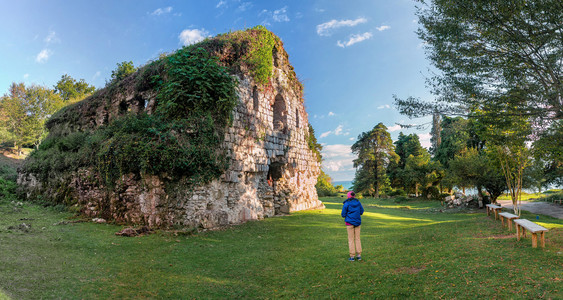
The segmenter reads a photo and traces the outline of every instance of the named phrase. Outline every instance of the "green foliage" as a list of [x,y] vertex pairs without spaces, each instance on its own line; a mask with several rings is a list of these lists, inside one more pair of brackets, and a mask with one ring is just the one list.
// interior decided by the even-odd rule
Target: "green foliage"
[[2,177],[0,175],[0,203],[4,201],[6,202],[10,201],[15,200],[17,199],[15,195],[17,186],[16,182]]
[[358,159],[354,160],[354,165],[357,169],[354,181],[354,191],[368,194],[372,194],[378,198],[380,192],[389,186],[389,179],[386,173],[387,167],[391,161],[397,162],[399,159],[387,128],[383,123],[379,123],[371,130],[360,134],[357,141],[352,146],[352,152],[358,155]]
[[[275,49],[281,49],[282,45],[278,37],[261,25],[260,25],[244,31],[237,31],[219,35],[212,39],[206,40],[196,45],[212,51],[210,52],[218,52],[219,59],[233,70],[235,70],[242,67],[249,70],[255,81],[262,85],[266,85],[269,81],[272,75],[273,55]],[[295,74],[287,74],[296,81]]]
[[337,191],[336,189],[332,184],[332,180],[329,175],[327,175],[321,168],[321,171],[317,179],[317,182],[315,186],[317,193],[319,197],[332,196],[333,196],[337,195]]
[[23,169],[26,173],[31,173],[38,177],[42,182],[48,182],[61,174],[68,174],[82,167],[93,166],[97,164],[96,153],[99,146],[99,136],[90,132],[85,132],[77,131],[64,136],[50,136],[41,144],[37,150],[31,153]]
[[[228,166],[228,159],[220,149],[224,136],[224,131],[231,117],[231,112],[236,104],[235,81],[227,72],[226,68],[219,65],[217,59],[201,48],[186,47],[165,58],[164,62],[154,62],[144,69],[136,83],[136,88],[157,90],[157,108],[153,114],[125,115],[91,132],[55,132],[33,153],[25,167],[26,171],[38,175],[45,183],[55,174],[68,174],[84,167],[97,171],[104,187],[112,188],[123,175],[131,173],[138,175],[143,174],[163,175],[175,179],[186,178],[186,184],[205,183],[220,176]],[[128,64],[123,63],[120,69],[125,70]],[[66,114],[66,110],[58,114]]]
[[181,119],[187,115],[200,116],[211,114],[218,126],[224,126],[228,124],[231,112],[236,103],[236,94],[235,90],[236,82],[228,73],[226,69],[218,64],[217,58],[210,56],[208,52],[199,47],[188,47],[180,50],[167,58],[167,80],[162,86],[157,97],[158,104],[156,113],[170,120]]
[[22,83],[12,83],[9,90],[9,93],[0,98],[0,125],[3,129],[4,135],[12,139],[19,152],[21,152],[22,146],[32,144],[36,146],[40,144],[47,134],[45,123],[50,116],[65,105],[61,98],[51,90],[43,86],[33,85],[27,87]]
[[407,194],[403,189],[399,188],[395,189],[392,189],[388,194],[388,195],[393,197],[394,196],[406,196]]
[[320,163],[322,160],[322,153],[321,155],[322,148],[322,144],[318,143],[317,139],[315,135],[315,132],[311,124],[308,124],[308,132],[307,141],[309,149],[313,151],[315,154],[318,162]]
[[438,184],[443,176],[443,171],[439,162],[431,161],[429,153],[424,148],[424,152],[416,156],[410,155],[407,159],[405,167],[403,171],[403,179],[405,183],[405,187],[409,189],[418,195],[420,191],[425,198],[432,189],[432,187]]
[[124,61],[120,63],[117,63],[117,65],[116,69],[112,71],[110,83],[114,83],[119,81],[136,72],[137,68],[135,68],[133,62],[131,61]]
[[420,155],[426,150],[421,146],[419,137],[417,134],[413,134],[405,135],[400,131],[397,141],[394,142],[395,148],[395,153],[399,156],[399,160],[398,165],[400,168],[404,168],[407,158],[411,155],[416,156]]
[[55,93],[59,94],[61,98],[65,101],[76,102],[81,100],[93,93],[96,89],[95,87],[86,83],[84,79],[77,81],[69,75],[65,74],[61,78],[54,87]]
[[222,140],[215,130],[214,120],[210,115],[169,121],[158,115],[148,115],[144,114],[139,116],[127,116],[116,121],[98,132],[95,138],[100,140],[100,148],[96,151],[98,161],[97,168],[107,184],[111,186],[124,174],[130,173],[139,174],[152,174],[157,175],[164,173],[174,178],[187,177],[190,183],[205,183],[219,177],[228,166],[226,157],[217,151]]

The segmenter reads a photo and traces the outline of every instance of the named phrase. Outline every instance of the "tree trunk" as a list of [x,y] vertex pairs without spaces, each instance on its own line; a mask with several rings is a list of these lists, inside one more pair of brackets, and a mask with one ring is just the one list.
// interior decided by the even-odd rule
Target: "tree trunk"
[[476,187],[478,192],[478,196],[482,201],[484,198],[484,196],[482,192],[482,187],[481,185],[477,185]]
[[379,198],[379,187],[378,180],[379,182],[378,173],[378,163],[376,159],[374,162],[374,196],[375,198]]

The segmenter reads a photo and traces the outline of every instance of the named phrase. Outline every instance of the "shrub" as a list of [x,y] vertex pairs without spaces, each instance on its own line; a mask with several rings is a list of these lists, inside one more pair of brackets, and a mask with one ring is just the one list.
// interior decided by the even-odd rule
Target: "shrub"
[[8,202],[16,199],[15,193],[16,193],[17,184],[13,181],[5,179],[1,177],[0,178],[0,202],[4,201]]
[[401,203],[409,201],[409,198],[405,196],[398,196],[400,197],[395,197],[394,200],[395,203]]
[[394,196],[404,196],[408,195],[406,193],[403,189],[398,188],[398,189],[391,190],[388,194],[388,195],[393,197]]
[[431,199],[437,200],[441,200],[441,194],[439,190],[436,186],[431,186],[426,189],[426,195]]

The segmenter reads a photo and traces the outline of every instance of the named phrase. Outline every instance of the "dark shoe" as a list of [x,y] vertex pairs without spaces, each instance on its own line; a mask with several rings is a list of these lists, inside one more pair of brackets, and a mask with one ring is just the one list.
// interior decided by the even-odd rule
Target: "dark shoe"
[[348,261],[353,262],[355,261],[354,257],[350,257],[348,260]]
[[356,258],[356,260],[361,261],[362,259],[360,255],[359,254]]

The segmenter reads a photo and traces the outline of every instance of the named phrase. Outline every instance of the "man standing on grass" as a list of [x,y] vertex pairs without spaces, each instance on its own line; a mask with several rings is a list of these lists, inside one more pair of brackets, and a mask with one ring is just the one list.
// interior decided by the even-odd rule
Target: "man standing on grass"
[[364,212],[363,207],[359,200],[355,198],[355,194],[352,190],[347,195],[347,200],[343,202],[343,206],[341,216],[345,218],[345,222],[347,229],[348,236],[349,252],[350,256],[349,261],[352,262],[356,259],[359,261],[361,260],[361,255],[362,251],[360,238],[361,216]]

